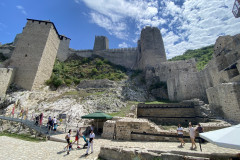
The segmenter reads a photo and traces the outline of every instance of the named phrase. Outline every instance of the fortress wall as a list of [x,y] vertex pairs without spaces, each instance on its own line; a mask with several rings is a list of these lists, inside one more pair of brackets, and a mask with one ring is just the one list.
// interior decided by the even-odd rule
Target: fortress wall
[[159,64],[155,67],[155,76],[159,77],[159,80],[162,81],[167,82],[167,80],[176,76],[179,75],[180,72],[187,72],[185,73],[192,72],[197,72],[195,59],[191,59],[189,60],[177,61],[173,61],[163,62]]
[[17,42],[11,58],[10,61],[11,61],[10,66],[17,68],[16,73],[15,79],[15,83],[19,86],[25,89],[30,90],[32,89],[35,78],[45,47],[48,37],[50,31],[52,27],[52,23],[29,20],[28,21],[26,25],[23,30],[22,34]]
[[136,49],[135,51],[129,51],[119,52],[117,51],[109,52],[106,50],[102,50],[104,51],[98,51],[94,52],[94,55],[97,55],[104,58],[108,60],[112,63],[118,65],[124,66],[124,67],[132,69],[136,66],[137,53]]
[[14,77],[15,71],[13,68],[0,68],[0,101],[4,98],[7,90],[9,86],[12,82]]
[[232,83],[226,83],[220,84],[214,87],[207,89],[207,94],[210,106],[211,109],[220,115],[221,115],[225,118],[233,120],[239,123],[240,121],[240,82],[234,82]]
[[198,98],[206,102],[207,102],[207,96],[205,91],[205,87],[202,82],[205,78],[203,75],[198,72],[189,72],[191,73],[180,72],[180,74],[174,78],[172,78],[167,81],[168,91],[168,95],[170,100],[173,101],[178,101],[187,100],[189,99]]
[[47,39],[45,47],[42,54],[41,60],[39,64],[36,76],[34,81],[33,88],[34,89],[38,88],[40,85],[44,84],[46,80],[50,79],[55,61],[60,41],[59,37],[54,28],[52,24],[49,34],[49,35]]
[[75,54],[81,57],[91,57],[93,54],[93,50],[75,50],[70,48],[68,52],[70,53],[68,53],[69,57],[71,55],[73,55]]
[[237,62],[237,67],[239,74],[240,72],[240,58]]
[[61,38],[58,50],[57,55],[58,60],[62,62],[66,60],[69,56],[68,53],[69,55],[69,47],[70,39],[66,37],[62,36],[61,37]]

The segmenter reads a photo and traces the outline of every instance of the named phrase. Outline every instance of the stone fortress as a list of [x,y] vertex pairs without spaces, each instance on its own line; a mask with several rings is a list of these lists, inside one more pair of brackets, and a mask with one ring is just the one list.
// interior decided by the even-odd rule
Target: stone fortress
[[146,27],[141,31],[141,35],[136,48],[109,49],[109,42],[106,36],[96,36],[94,46],[92,50],[76,50],[69,48],[70,38],[59,34],[53,22],[40,20],[27,19],[27,23],[21,34],[17,35],[12,46],[0,46],[0,52],[11,58],[0,64],[0,97],[4,100],[5,93],[9,85],[13,83],[27,90],[33,90],[39,88],[44,82],[50,78],[56,57],[61,61],[65,61],[70,56],[75,54],[82,57],[99,56],[106,59],[115,64],[120,65],[133,70],[143,70],[145,75],[146,83],[151,84],[158,82],[162,82],[167,84],[167,95],[170,101],[182,101],[197,98],[209,104],[211,109],[222,117],[240,123],[240,34],[233,36],[222,36],[217,39],[214,48],[214,53],[213,58],[203,70],[199,72],[196,68],[196,63],[194,59],[183,61],[179,61],[171,62],[167,61],[162,37],[159,29],[155,27]]

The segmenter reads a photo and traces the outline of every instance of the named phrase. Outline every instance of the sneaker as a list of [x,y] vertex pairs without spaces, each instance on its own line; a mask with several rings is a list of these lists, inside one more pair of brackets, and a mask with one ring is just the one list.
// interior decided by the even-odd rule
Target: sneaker
[[92,151],[91,154],[93,153]]
[[89,154],[87,153],[84,155],[87,156]]
[[80,146],[76,147],[79,149],[80,149]]
[[71,153],[69,152],[68,150],[67,154]]

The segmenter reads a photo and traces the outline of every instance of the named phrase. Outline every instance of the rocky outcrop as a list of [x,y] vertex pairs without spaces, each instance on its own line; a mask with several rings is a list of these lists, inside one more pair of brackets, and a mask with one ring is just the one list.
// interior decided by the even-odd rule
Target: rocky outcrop
[[81,81],[77,87],[78,88],[84,88],[82,89],[91,88],[111,88],[116,87],[116,83],[113,81],[111,81],[107,79],[101,79],[97,80],[85,80]]

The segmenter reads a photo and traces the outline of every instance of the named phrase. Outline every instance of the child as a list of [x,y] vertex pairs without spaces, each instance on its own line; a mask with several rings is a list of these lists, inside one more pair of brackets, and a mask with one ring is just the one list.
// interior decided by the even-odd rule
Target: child
[[65,138],[67,142],[67,146],[63,149],[65,150],[66,148],[67,150],[70,145],[70,141],[71,133],[71,128],[68,133],[65,137]]
[[82,136],[85,142],[84,147],[83,145],[83,150],[87,145],[88,147],[89,140],[88,142],[88,138],[87,140],[86,137],[84,135]]
[[80,148],[79,143],[79,139],[81,135],[82,137],[81,128],[79,128],[79,131],[78,129],[75,137],[75,142],[74,140],[73,145],[77,140],[77,148],[79,149]]
[[69,149],[67,153],[68,155],[72,149],[72,144],[73,144],[71,139],[69,145]]

